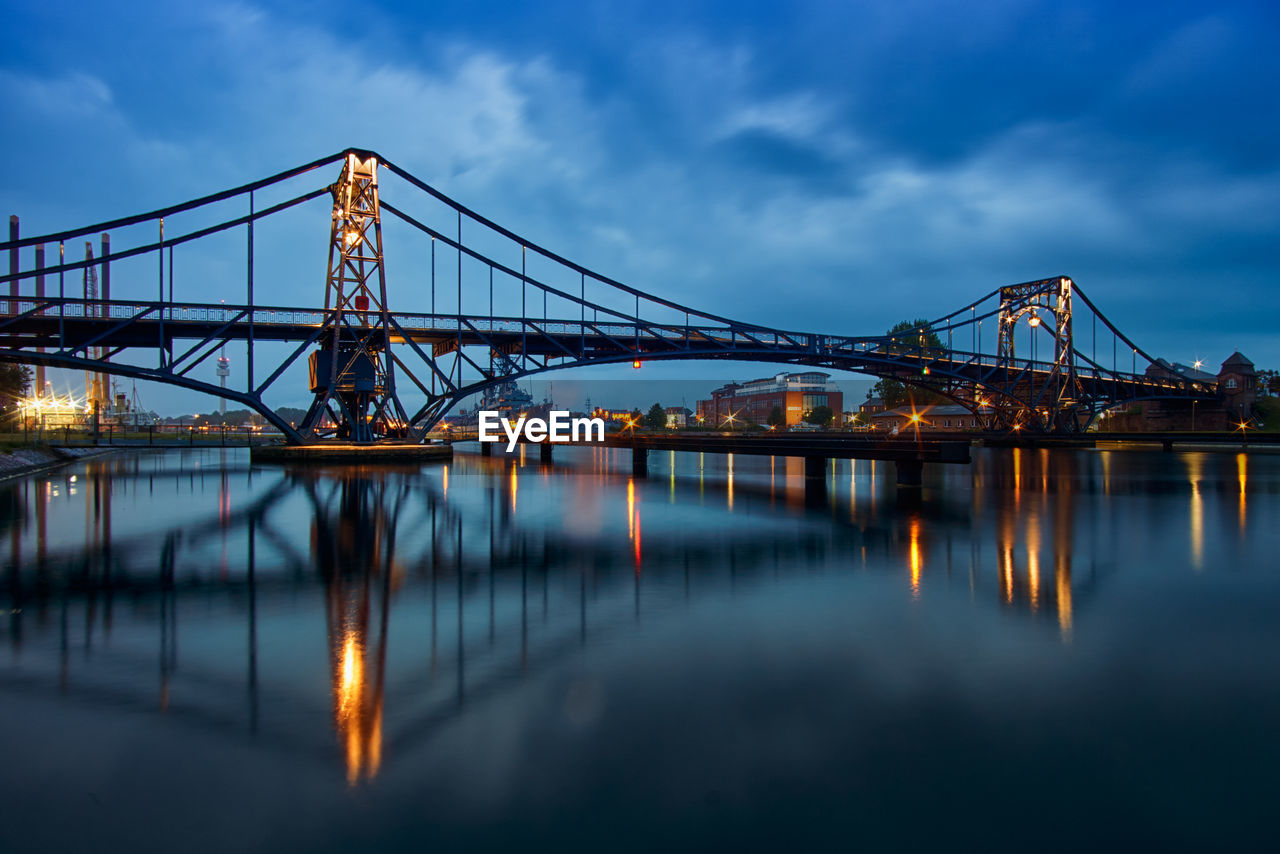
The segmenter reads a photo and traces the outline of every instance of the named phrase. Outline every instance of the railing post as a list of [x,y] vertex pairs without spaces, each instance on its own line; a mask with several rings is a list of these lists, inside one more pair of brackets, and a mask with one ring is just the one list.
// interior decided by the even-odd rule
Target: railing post
[[251,189],[249,196],[249,215],[247,237],[247,294],[248,314],[247,347],[247,383],[246,390],[252,393],[254,385],[254,224],[255,204],[254,193]]
[[65,272],[64,268],[65,262],[65,243],[61,240],[59,243],[59,349],[64,351],[66,346],[65,339]]
[[[11,277],[10,284],[10,295],[12,299],[5,307],[5,313],[17,313],[17,299],[19,295],[19,281],[17,277],[19,262],[18,250],[15,245],[9,251],[9,269]],[[19,217],[11,214],[9,224],[9,239],[12,244],[19,240]]]
[[[104,312],[109,320],[111,316],[110,301],[111,297],[110,280],[110,262],[109,258],[110,248],[110,238],[108,233],[104,232],[101,236],[101,256],[100,260],[101,274],[101,295],[104,305]],[[104,347],[101,351],[102,361],[109,362],[108,350]]]
[[166,307],[164,286],[163,265],[164,239],[164,220],[160,217],[159,224],[159,273],[158,292],[159,314],[158,334],[159,368],[165,367],[165,340],[164,331]]
[[[43,272],[45,265],[45,245],[41,243],[36,245],[35,252],[35,263],[36,271],[35,288],[37,303],[41,302],[45,296],[45,277]],[[34,396],[39,399],[43,399],[45,395],[45,367],[37,364],[35,381],[36,385]],[[38,347],[37,352],[44,353],[44,347]],[[41,309],[40,316],[44,317],[44,309]]]

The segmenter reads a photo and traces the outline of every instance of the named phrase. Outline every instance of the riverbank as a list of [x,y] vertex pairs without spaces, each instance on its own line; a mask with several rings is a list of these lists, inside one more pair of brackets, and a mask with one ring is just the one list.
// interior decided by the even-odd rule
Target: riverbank
[[110,453],[113,449],[96,447],[82,447],[26,446],[0,452],[0,481],[4,481],[36,474],[84,458]]

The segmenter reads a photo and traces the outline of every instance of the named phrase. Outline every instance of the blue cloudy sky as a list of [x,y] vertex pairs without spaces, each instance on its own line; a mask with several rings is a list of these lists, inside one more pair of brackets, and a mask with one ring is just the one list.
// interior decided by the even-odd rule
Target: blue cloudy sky
[[[625,282],[746,320],[835,333],[875,333],[904,317],[941,314],[1000,284],[1068,273],[1140,344],[1173,360],[1218,362],[1238,347],[1262,367],[1280,364],[1275,289],[1280,260],[1280,12],[1275,3],[944,2],[605,2],[157,4],[4,3],[0,80],[6,177],[0,185],[3,212],[21,214],[28,235],[144,210],[237,184],[352,145],[377,149],[456,198],[530,238]],[[280,300],[314,304],[322,297],[327,216],[321,205],[315,228],[271,285]],[[189,397],[157,391],[156,408]],[[387,257],[396,294],[394,245]],[[746,365],[728,375],[763,373]]]

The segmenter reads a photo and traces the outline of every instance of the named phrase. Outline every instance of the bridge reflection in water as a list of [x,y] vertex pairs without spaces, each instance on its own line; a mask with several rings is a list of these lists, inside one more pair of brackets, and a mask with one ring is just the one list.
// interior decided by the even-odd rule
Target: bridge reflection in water
[[[1210,553],[1227,562],[1245,546],[1251,482],[1249,456],[1027,450],[980,452],[971,468],[937,472],[922,492],[899,493],[886,463],[843,460],[831,470],[820,503],[813,500],[800,459],[656,454],[647,479],[632,479],[625,450],[573,449],[557,466],[526,461],[523,447],[511,457],[460,454],[450,466],[421,469],[251,469],[245,452],[216,450],[111,457],[0,488],[0,508],[10,551],[3,572],[9,660],[0,670],[3,687],[46,692],[80,704],[148,710],[232,737],[238,733],[323,766],[337,755],[351,785],[377,777],[385,759],[414,749],[474,705],[495,702],[539,668],[554,668],[596,643],[618,644],[704,599],[779,593],[801,577],[866,573],[877,584],[899,577],[906,600],[970,600],[973,621],[1004,610],[1068,643],[1088,629],[1090,605],[1135,555],[1128,543],[1140,530],[1159,531],[1170,507],[1184,507],[1173,547],[1199,572]],[[574,694],[574,715],[592,714],[591,691]],[[1214,534],[1238,527],[1234,542]]]

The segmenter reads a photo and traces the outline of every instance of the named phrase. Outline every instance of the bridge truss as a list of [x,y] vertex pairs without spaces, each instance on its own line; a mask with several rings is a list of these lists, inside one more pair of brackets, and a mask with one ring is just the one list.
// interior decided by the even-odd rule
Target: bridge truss
[[[999,288],[920,327],[890,335],[846,336],[784,330],[705,312],[615,281],[523,238],[459,203],[374,152],[352,149],[240,187],[151,212],[48,235],[20,238],[15,225],[0,252],[9,252],[8,297],[0,293],[0,359],[153,380],[219,395],[259,412],[292,442],[312,442],[335,436],[361,441],[419,441],[456,403],[505,382],[577,365],[683,359],[735,359],[853,371],[893,379],[963,404],[992,428],[1078,432],[1108,408],[1148,399],[1213,399],[1216,387],[1172,373],[1118,330],[1071,279],[1063,275]],[[255,298],[255,226],[326,195],[333,199],[324,309],[262,303]],[[174,299],[175,248],[184,252],[243,228],[246,238],[246,276],[242,300]],[[302,423],[290,423],[264,401],[268,391],[303,354],[308,354],[314,403]],[[228,343],[245,341],[247,368],[243,384],[224,388],[202,377],[200,367]],[[418,283],[388,294],[382,230],[384,212],[393,217],[407,242],[417,235],[421,245],[396,247],[408,271],[398,280]],[[255,374],[254,353],[265,342],[288,346],[264,378]],[[102,253],[69,261],[67,243],[103,233]],[[101,271],[102,293],[68,293],[67,283],[89,270]],[[338,183],[298,190],[296,184],[341,162]],[[454,289],[438,275],[437,253],[457,264]],[[393,203],[382,197],[378,178],[393,175],[399,193]],[[128,262],[130,276],[116,275],[116,294],[110,291],[111,268]],[[105,233],[123,231],[142,236],[129,246]],[[45,266],[45,246],[57,244],[58,264]],[[234,286],[229,281],[215,292],[226,299]],[[259,209],[260,196],[284,197]],[[192,223],[175,234],[174,219]],[[412,386],[397,390],[398,377]]]

